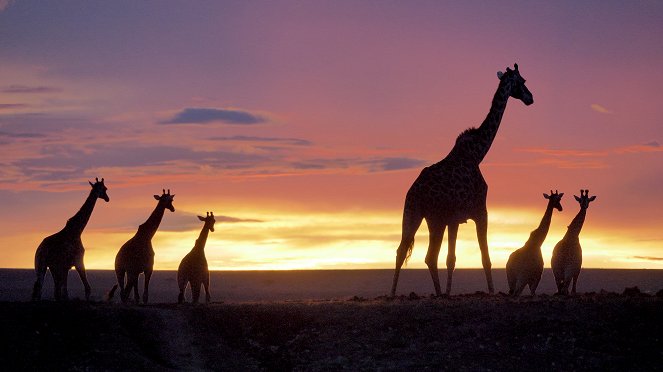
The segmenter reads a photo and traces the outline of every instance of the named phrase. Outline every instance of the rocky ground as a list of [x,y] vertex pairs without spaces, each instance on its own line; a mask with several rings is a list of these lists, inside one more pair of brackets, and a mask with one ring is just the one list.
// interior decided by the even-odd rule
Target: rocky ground
[[588,370],[655,370],[663,368],[663,293],[652,297],[632,290],[624,294],[592,293],[572,297],[542,296],[513,299],[503,295],[489,296],[481,293],[440,298],[422,297],[413,294],[392,299],[385,298],[367,299],[356,297],[344,301],[270,302],[198,305],[157,304],[144,306],[102,303],[0,302],[0,324],[3,335],[0,347],[0,358],[4,370],[337,370]]

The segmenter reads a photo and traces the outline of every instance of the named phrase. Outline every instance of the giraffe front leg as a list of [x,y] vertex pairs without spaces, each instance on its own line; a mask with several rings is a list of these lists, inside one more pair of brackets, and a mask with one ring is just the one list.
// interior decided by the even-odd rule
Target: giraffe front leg
[[456,247],[456,243],[459,224],[450,224],[448,234],[448,251],[446,264],[447,266],[447,279],[446,294],[450,295],[452,284],[452,278],[455,267],[456,259],[455,251]]
[[144,286],[143,299],[143,303],[146,304],[148,303],[149,291],[149,284],[152,273],[152,269],[149,269],[144,272],[145,277],[144,278]]
[[210,283],[209,277],[209,273],[207,273],[203,282],[203,284],[205,292],[205,297],[206,303],[207,303],[211,302],[211,298],[209,288],[209,281]]
[[91,288],[87,279],[86,273],[84,265],[81,263],[77,265],[76,264],[75,268],[84,286],[85,295],[86,301],[89,301],[90,299],[91,292]]
[[438,224],[428,221],[429,233],[429,245],[425,260],[426,263],[429,269],[437,297],[442,295],[439,281],[438,262],[439,253],[444,233],[446,226]]
[[477,236],[481,252],[482,260],[482,265],[484,269],[488,287],[488,292],[493,295],[494,289],[492,277],[491,266],[491,262],[489,254],[487,239],[487,212],[484,212],[480,217],[475,220],[476,226]]

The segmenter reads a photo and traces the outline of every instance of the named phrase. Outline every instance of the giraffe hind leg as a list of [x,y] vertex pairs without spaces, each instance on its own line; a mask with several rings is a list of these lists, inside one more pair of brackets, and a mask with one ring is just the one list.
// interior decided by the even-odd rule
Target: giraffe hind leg
[[397,251],[395,269],[391,291],[391,297],[395,296],[398,281],[401,269],[404,263],[406,263],[413,250],[414,240],[415,234],[424,218],[420,216],[412,217],[410,212],[409,214],[406,208],[403,219],[402,238]]
[[442,294],[439,281],[438,264],[439,251],[440,251],[444,233],[445,225],[436,224],[429,221],[428,223],[429,231],[429,245],[425,260],[429,270],[434,287],[436,295],[439,296]]
[[32,299],[33,301],[37,301],[41,299],[42,293],[43,283],[47,267],[45,266],[36,269],[36,280],[33,286]]
[[448,251],[446,264],[447,266],[447,276],[446,295],[450,295],[452,286],[452,282],[453,274],[455,269],[456,257],[455,253],[457,236],[458,230],[458,224],[450,224],[448,231]]

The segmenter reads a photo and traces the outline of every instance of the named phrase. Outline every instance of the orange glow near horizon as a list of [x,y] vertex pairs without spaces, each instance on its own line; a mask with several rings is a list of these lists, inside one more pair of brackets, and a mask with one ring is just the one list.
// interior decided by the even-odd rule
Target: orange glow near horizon
[[[215,232],[209,234],[206,246],[206,255],[211,270],[381,269],[392,269],[396,248],[400,239],[399,212],[304,214],[285,214],[273,212],[264,213],[250,213],[265,222],[249,222],[217,223]],[[627,243],[629,236],[617,236],[590,224],[581,235],[584,259],[583,268],[638,268],[663,269],[663,262],[649,259],[657,254],[658,248],[656,242]],[[489,244],[493,268],[503,268],[509,255],[524,243],[540,215],[530,210],[516,210],[496,209],[490,215]],[[200,231],[192,229],[184,231],[158,231],[153,241],[155,252],[155,270],[176,270],[182,257],[189,252]],[[92,230],[84,233],[84,243],[87,247],[85,260],[87,269],[113,269],[113,262],[118,249],[134,232],[122,233]],[[482,266],[473,221],[460,227],[457,245],[457,268],[478,268]],[[548,268],[553,246],[565,233],[565,224],[573,215],[554,216],[550,232],[542,248],[545,265]],[[426,268],[424,261],[428,240],[427,229],[424,222],[416,237],[414,250],[407,268]],[[32,268],[33,250],[29,249],[5,261],[4,268]],[[444,268],[447,242],[445,238],[440,255],[440,269]],[[29,239],[35,242],[34,249],[40,239],[31,234]]]

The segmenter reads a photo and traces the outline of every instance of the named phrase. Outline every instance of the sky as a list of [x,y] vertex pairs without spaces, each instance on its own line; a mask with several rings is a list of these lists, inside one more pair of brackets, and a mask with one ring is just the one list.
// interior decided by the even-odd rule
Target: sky
[[[663,268],[663,105],[663,2],[653,1],[560,1],[556,2],[490,1],[116,1],[112,2],[0,0],[0,268],[32,268],[35,250],[43,238],[56,232],[77,212],[90,191],[88,181],[104,177],[111,202],[98,201],[83,236],[87,269],[112,269],[115,255],[157,205],[153,195],[170,188],[176,212],[167,212],[153,241],[156,269],[175,269],[192,247],[203,225],[196,216],[212,210],[217,218],[216,231],[209,235],[205,252],[212,270],[328,269],[394,268],[405,194],[423,167],[445,158],[459,133],[483,122],[498,84],[496,72],[517,63],[535,100],[531,107],[510,99],[497,137],[480,168],[488,184],[489,246],[494,269],[504,267],[510,253],[523,245],[542,217],[547,203],[542,194],[551,190],[564,191],[563,212],[554,212],[551,228],[542,249],[546,268],[553,248],[580,207],[573,197],[585,188],[598,197],[590,206],[581,235],[585,268]],[[472,220],[459,230],[456,268],[482,267]],[[429,232],[422,224],[408,268],[423,268]],[[446,237],[439,262],[446,262]]]

